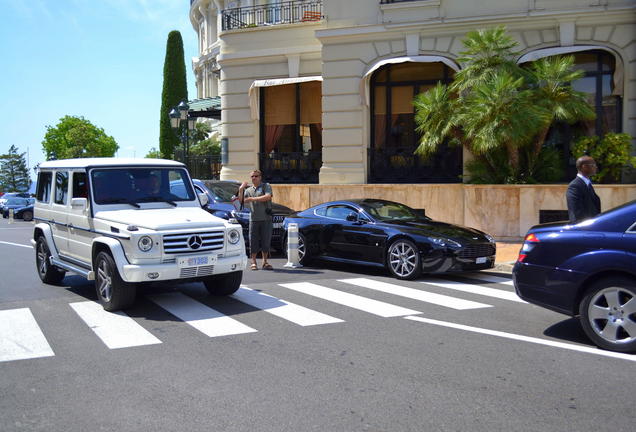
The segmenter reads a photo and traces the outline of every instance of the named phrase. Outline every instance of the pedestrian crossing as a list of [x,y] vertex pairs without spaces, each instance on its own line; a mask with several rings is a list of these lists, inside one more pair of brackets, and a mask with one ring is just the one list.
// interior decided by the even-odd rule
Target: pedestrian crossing
[[[293,293],[313,298],[310,304],[319,306],[311,309],[243,285],[230,299],[246,305],[301,327],[345,323],[346,308],[383,318],[420,316],[429,307],[465,311],[493,308],[495,304],[485,303],[454,296],[459,292],[485,297],[492,300],[517,303],[522,302],[509,287],[510,279],[483,274],[470,274],[462,277],[489,283],[488,287],[468,282],[444,279],[387,282],[374,278],[353,278],[334,280],[307,281],[273,284],[272,291]],[[125,312],[106,312],[99,303],[92,301],[81,301],[67,304],[73,312],[68,319],[78,319],[110,350],[162,344],[162,340]],[[232,317],[179,291],[159,294],[151,294],[144,297],[205,336],[211,338],[255,333],[260,330],[241,322],[240,315]],[[37,320],[30,308],[0,310],[0,362],[56,356]],[[387,300],[387,295],[415,301],[411,307],[404,307]],[[328,304],[337,304],[335,316],[316,310],[322,307],[331,309]],[[440,290],[454,295],[438,294],[432,290]],[[377,293],[381,293],[382,300],[372,297]]]

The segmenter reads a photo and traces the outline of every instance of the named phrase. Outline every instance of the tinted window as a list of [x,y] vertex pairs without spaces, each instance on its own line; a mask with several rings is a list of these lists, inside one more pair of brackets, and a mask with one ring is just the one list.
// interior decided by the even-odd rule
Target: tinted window
[[323,207],[318,209],[314,212],[318,215],[323,216],[327,215],[326,214],[326,207]]
[[68,172],[56,172],[55,184],[54,201],[57,204],[65,205],[67,200],[68,190],[68,179],[69,175]]
[[51,188],[52,180],[52,172],[40,172],[38,176],[37,189],[36,197],[38,201],[48,203],[50,199]]
[[334,206],[331,206],[326,209],[326,216],[332,218],[343,220],[346,220],[347,215],[353,212],[353,213],[357,214],[357,211],[350,207],[343,205],[338,205]]
[[73,172],[73,179],[72,198],[87,198],[88,196],[87,181],[87,177],[85,172]]
[[97,204],[117,204],[131,202],[139,203],[146,202],[177,201],[190,201],[195,199],[195,195],[190,183],[186,170],[179,168],[151,168],[132,167],[128,168],[96,169],[91,171],[90,179],[94,199]]
[[373,217],[380,220],[398,220],[417,219],[421,217],[411,208],[402,204],[388,201],[379,201],[366,200],[360,204],[365,211]]

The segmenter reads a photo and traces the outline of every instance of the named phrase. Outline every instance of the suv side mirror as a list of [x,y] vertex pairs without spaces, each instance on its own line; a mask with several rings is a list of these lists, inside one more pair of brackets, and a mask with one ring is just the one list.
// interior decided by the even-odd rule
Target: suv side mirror
[[71,205],[72,209],[77,210],[85,210],[87,207],[87,199],[82,197],[83,198],[72,198],[71,201]]
[[202,207],[208,204],[209,202],[209,200],[207,194],[203,193],[198,193],[198,197]]
[[347,213],[346,220],[350,222],[354,222],[358,220],[358,215],[355,213],[352,212],[348,214]]

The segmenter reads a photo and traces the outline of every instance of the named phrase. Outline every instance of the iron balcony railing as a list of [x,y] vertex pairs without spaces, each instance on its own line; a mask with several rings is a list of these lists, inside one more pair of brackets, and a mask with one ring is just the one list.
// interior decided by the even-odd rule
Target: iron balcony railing
[[440,152],[431,158],[426,158],[414,153],[415,148],[396,147],[368,149],[369,163],[369,174],[368,179],[369,183],[460,183],[462,171],[461,148],[450,149],[445,152]]
[[275,183],[304,183],[317,184],[319,180],[319,173],[322,163],[322,153],[311,151],[309,152],[291,152],[269,153],[259,153],[259,166],[268,182]]
[[243,7],[228,9],[222,11],[222,30],[228,30],[285,24],[322,21],[322,0],[306,1],[295,1],[283,2],[275,4]]

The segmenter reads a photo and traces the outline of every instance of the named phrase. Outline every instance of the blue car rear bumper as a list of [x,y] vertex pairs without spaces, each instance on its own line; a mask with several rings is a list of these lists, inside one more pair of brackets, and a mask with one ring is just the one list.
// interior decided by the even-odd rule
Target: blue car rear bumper
[[568,269],[562,269],[517,262],[513,269],[513,279],[516,292],[523,300],[552,310],[561,313],[573,316],[578,314],[579,291],[586,274]]

